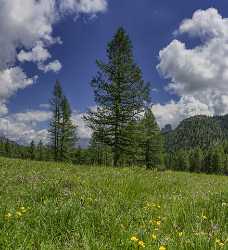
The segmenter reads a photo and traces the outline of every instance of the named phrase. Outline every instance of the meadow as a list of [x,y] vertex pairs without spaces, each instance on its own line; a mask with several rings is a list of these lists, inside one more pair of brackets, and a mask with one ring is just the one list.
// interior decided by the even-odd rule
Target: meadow
[[222,176],[165,171],[166,172],[149,171],[142,168],[120,168],[85,166],[75,166],[68,164],[37,162],[0,158],[0,249],[26,250],[31,249],[53,250],[88,249],[101,250],[106,249],[110,250],[141,249],[173,250],[180,249],[228,249],[228,177]]

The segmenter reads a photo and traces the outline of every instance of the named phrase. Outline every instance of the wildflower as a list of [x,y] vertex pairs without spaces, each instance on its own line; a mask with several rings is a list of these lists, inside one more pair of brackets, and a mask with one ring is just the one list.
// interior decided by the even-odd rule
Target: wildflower
[[183,232],[180,232],[178,234],[180,238],[183,234]]
[[223,241],[222,243],[221,241],[218,245],[221,247],[225,246],[224,245]]
[[207,220],[207,217],[204,215],[202,215],[203,220]]
[[25,213],[27,211],[25,207],[21,207],[20,209],[22,213]]
[[137,237],[133,236],[131,237],[131,241],[138,242],[139,240]]
[[161,223],[161,221],[156,221],[156,223],[159,227]]
[[156,228],[153,230],[157,231],[160,229]]
[[155,240],[157,239],[157,236],[154,234],[152,234],[151,237],[154,241]]
[[221,247],[225,246],[224,245],[224,244],[221,240],[217,239],[216,239],[215,243],[216,243]]
[[19,218],[20,217],[22,216],[22,213],[19,211],[17,211],[16,214]]
[[144,242],[140,240],[139,242],[138,240],[138,245],[143,248],[145,248],[145,243]]
[[159,250],[166,250],[166,247],[165,246],[161,246],[160,245]]
[[6,214],[5,217],[7,218],[11,218],[12,216],[12,214],[10,212]]

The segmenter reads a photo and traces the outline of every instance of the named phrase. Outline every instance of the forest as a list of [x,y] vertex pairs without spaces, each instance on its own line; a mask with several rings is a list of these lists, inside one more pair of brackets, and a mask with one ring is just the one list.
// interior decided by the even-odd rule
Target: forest
[[92,135],[88,148],[80,148],[77,127],[73,125],[71,118],[71,106],[64,92],[61,82],[57,80],[54,87],[53,94],[50,100],[50,105],[52,113],[52,118],[49,124],[49,143],[31,141],[30,145],[20,145],[4,137],[0,139],[0,154],[6,157],[28,159],[40,161],[68,162],[80,165],[108,165],[116,167],[125,166],[141,166],[150,169],[164,170],[168,169],[182,171],[228,174],[228,116],[215,117],[197,116],[189,118],[181,122],[178,127],[174,129],[168,124],[165,128],[160,129],[152,111],[152,101],[150,97],[151,84],[144,81],[140,67],[135,62],[133,52],[133,46],[127,33],[123,28],[119,28],[111,41],[107,45],[106,53],[107,57],[105,61],[101,60],[96,61],[98,71],[91,81],[91,86],[94,92],[94,98],[96,105],[96,109],[89,109],[83,120],[92,131]]

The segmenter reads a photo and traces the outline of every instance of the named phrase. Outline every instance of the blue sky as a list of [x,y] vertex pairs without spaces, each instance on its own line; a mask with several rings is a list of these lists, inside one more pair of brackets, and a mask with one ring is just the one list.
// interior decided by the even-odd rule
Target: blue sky
[[[13,44],[15,52],[5,53],[0,53],[0,58],[5,63],[0,64],[0,103],[4,109],[2,116],[8,124],[6,129],[5,125],[0,125],[0,132],[6,133],[15,140],[22,130],[29,130],[29,133],[22,133],[28,140],[46,136],[45,126],[50,116],[47,109],[41,104],[47,104],[51,96],[54,83],[57,78],[61,81],[65,93],[71,102],[76,122],[78,121],[82,133],[82,137],[86,137],[87,130],[80,119],[80,114],[86,111],[88,107],[94,106],[93,93],[89,84],[97,69],[95,59],[105,59],[105,53],[107,42],[111,40],[118,27],[123,25],[133,42],[135,59],[142,69],[144,79],[150,82],[153,90],[151,94],[153,103],[155,103],[154,112],[161,126],[169,122],[175,127],[180,120],[192,115],[201,113],[208,115],[223,114],[228,111],[228,94],[221,97],[221,93],[228,93],[224,83],[226,74],[224,70],[224,79],[220,79],[214,69],[217,64],[219,70],[224,69],[224,65],[220,65],[217,58],[211,59],[209,54],[217,51],[207,49],[219,39],[220,45],[226,47],[227,39],[225,32],[228,14],[228,4],[226,0],[215,1],[145,0],[94,0],[82,0],[81,6],[73,0],[62,0],[67,3],[61,7],[58,0],[41,0],[39,6],[32,0],[18,0],[24,3],[24,9],[16,8],[14,14],[15,1],[0,0],[1,5],[0,14],[11,11],[12,16],[2,15],[0,21],[4,21],[0,26],[0,32],[6,34],[6,43],[0,41],[0,48],[5,52],[8,48],[7,44]],[[1,84],[6,76],[5,71],[15,67],[24,74],[24,79],[20,74],[18,87],[9,87],[10,91],[4,93],[7,83]],[[43,59],[35,57],[31,52],[37,45],[42,53]],[[40,22],[31,21],[31,26],[28,24],[38,10]],[[29,112],[30,119],[25,125],[21,117]],[[58,60],[56,67],[47,68],[48,63]],[[32,31],[23,30],[23,21]],[[193,18],[194,12],[202,10],[197,17]],[[227,48],[220,55],[228,56]],[[15,130],[15,126],[22,128],[17,132],[8,130]],[[183,24],[185,19],[191,20],[190,27],[188,22]],[[202,54],[205,61],[199,61]],[[24,83],[28,79],[32,79],[30,83]],[[22,19],[15,18],[19,13]],[[211,66],[212,70],[208,73],[206,72]],[[194,62],[200,66],[193,67]],[[11,34],[22,34],[17,37]],[[52,56],[47,56],[46,51]],[[38,30],[36,35],[35,26]],[[211,71],[215,74],[209,75]],[[21,136],[19,140],[24,141]],[[58,11],[58,18],[55,12]],[[39,30],[41,26],[45,28]],[[17,81],[16,77],[12,78]]]

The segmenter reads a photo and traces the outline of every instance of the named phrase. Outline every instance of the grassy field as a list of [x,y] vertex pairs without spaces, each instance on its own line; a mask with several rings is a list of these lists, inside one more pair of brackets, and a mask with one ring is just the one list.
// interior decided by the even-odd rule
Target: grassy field
[[99,167],[74,166],[61,164],[25,161],[19,160],[10,160],[1,158],[0,163],[0,249],[11,249],[15,250],[36,249],[49,250],[64,249],[96,249],[100,250],[107,249],[156,249],[161,250],[170,249],[228,249],[228,177],[172,172],[161,172],[149,171],[139,168],[123,168],[119,169]]

